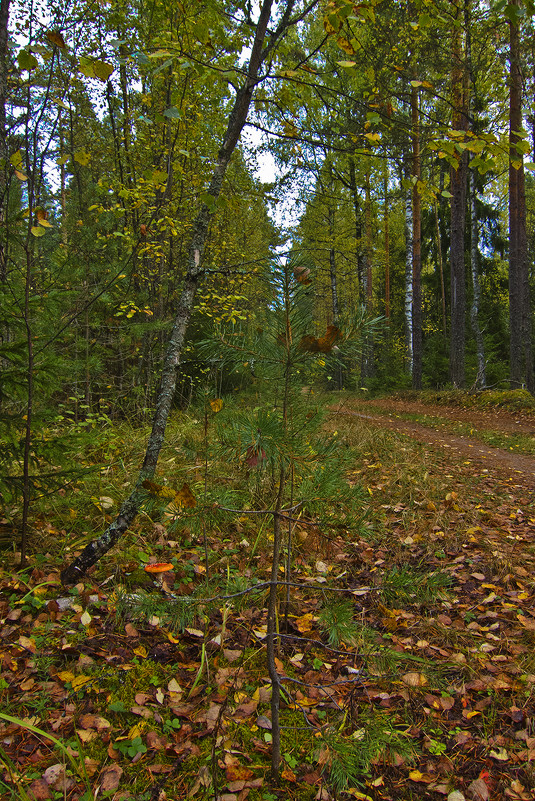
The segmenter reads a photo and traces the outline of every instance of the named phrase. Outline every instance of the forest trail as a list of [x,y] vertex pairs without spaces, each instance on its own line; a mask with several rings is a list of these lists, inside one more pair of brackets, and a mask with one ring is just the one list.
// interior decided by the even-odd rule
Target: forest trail
[[[505,434],[521,434],[535,438],[535,415],[525,412],[512,412],[502,409],[482,410],[430,404],[396,398],[383,398],[370,400],[352,400],[336,407],[336,413],[354,415],[375,426],[394,430],[427,444],[449,450],[452,454],[457,453],[463,458],[481,466],[484,471],[506,478],[519,488],[524,487],[531,492],[535,489],[535,457],[513,452],[509,449],[488,446],[478,438],[478,434],[486,433]],[[461,436],[450,432],[446,428],[457,422],[469,425],[474,436]],[[407,415],[424,415],[431,420],[424,423],[407,419]]]

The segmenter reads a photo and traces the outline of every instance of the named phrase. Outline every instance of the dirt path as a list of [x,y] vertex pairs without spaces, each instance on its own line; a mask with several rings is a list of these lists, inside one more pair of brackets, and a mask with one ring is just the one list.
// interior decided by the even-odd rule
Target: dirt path
[[[498,472],[505,476],[516,486],[524,487],[532,493],[535,489],[535,458],[511,452],[505,449],[491,447],[469,437],[454,435],[423,424],[404,420],[397,415],[402,414],[425,414],[429,416],[468,423],[476,430],[490,430],[498,432],[521,433],[535,436],[535,416],[524,413],[515,414],[503,410],[487,411],[463,409],[445,406],[434,406],[422,403],[389,399],[381,399],[370,401],[360,401],[356,404],[345,404],[337,407],[336,413],[357,416],[375,426],[394,430],[431,445],[447,449],[462,456],[463,460],[469,460],[481,465],[490,472]],[[386,413],[382,415],[376,413],[377,408],[384,408]]]

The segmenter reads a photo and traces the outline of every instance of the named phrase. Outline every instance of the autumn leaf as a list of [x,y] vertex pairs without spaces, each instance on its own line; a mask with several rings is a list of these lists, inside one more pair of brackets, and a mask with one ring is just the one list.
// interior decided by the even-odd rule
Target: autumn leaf
[[255,467],[262,463],[266,458],[266,451],[262,448],[258,448],[255,446],[248,446],[246,453],[245,461],[249,468]]
[[110,793],[116,791],[118,788],[121,777],[123,773],[123,769],[117,764],[113,764],[105,769],[101,775],[101,780],[100,789],[102,793]]
[[84,729],[94,729],[98,732],[111,728],[111,723],[105,718],[95,714],[87,713],[79,717],[78,724]]
[[306,634],[313,630],[314,624],[318,618],[311,613],[307,613],[297,618],[295,622],[298,629],[302,634]]
[[300,283],[304,285],[308,285],[312,283],[310,276],[310,268],[300,265],[295,267],[293,273],[296,280]]
[[306,352],[315,353],[329,353],[333,348],[337,340],[342,338],[342,333],[335,325],[329,325],[324,336],[318,339],[317,339],[311,335],[304,335],[301,339],[299,345],[299,349]]
[[244,766],[238,765],[228,765],[225,771],[227,780],[231,782],[240,781],[245,781],[252,778],[255,774],[250,769]]
[[189,486],[187,483],[184,483],[180,491],[175,494],[174,499],[174,503],[179,506],[186,508],[194,508],[196,505],[196,499]]
[[57,47],[61,49],[66,49],[66,44],[62,35],[59,31],[56,30],[46,31],[46,37],[50,43]]
[[428,684],[428,680],[426,676],[422,673],[416,672],[408,672],[402,676],[402,680],[407,686],[415,688],[420,687],[426,686]]
[[210,406],[213,412],[217,413],[218,412],[222,409],[223,405],[223,400],[219,398],[217,399],[210,400]]

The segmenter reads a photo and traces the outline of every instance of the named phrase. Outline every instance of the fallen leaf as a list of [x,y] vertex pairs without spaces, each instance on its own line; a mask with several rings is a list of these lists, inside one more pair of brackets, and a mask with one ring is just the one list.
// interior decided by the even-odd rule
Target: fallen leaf
[[482,778],[479,778],[473,781],[472,781],[468,788],[468,793],[472,801],[488,801],[489,797],[489,790],[485,782]]
[[250,769],[244,766],[238,765],[228,765],[226,768],[226,777],[229,782],[245,781],[252,778],[254,774]]
[[87,713],[79,717],[79,725],[84,729],[94,729],[98,731],[102,731],[111,727],[111,723],[105,718],[95,714]]
[[414,688],[418,687],[422,687],[427,685],[428,681],[427,677],[423,673],[415,672],[409,672],[403,675],[402,680],[406,685]]
[[29,785],[28,790],[31,797],[37,801],[44,801],[51,798],[49,787],[45,779],[41,778],[35,780]]
[[102,793],[117,791],[121,777],[123,773],[123,769],[117,764],[113,764],[104,770],[101,776],[101,780],[100,789]]

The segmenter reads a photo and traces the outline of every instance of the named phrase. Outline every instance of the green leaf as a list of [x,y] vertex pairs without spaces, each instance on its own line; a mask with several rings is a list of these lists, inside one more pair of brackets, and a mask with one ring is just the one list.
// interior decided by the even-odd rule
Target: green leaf
[[92,59],[85,57],[81,57],[79,62],[78,69],[82,74],[89,78],[96,78],[104,82],[107,80],[112,73],[114,69],[112,65],[106,62],[100,60]]
[[32,235],[37,238],[41,237],[45,235],[45,229],[42,227],[38,225],[39,226],[32,226],[30,230]]
[[30,71],[38,67],[38,62],[34,55],[28,50],[20,50],[17,57],[18,64],[20,69]]
[[181,117],[181,113],[180,111],[177,107],[173,106],[164,110],[163,115],[168,118],[173,119],[180,119]]
[[23,165],[23,158],[21,150],[17,150],[10,158],[10,164],[17,169],[21,169]]
[[63,155],[56,160],[56,165],[61,166],[65,164],[69,161],[70,156],[68,155]]
[[210,212],[212,213],[215,211],[217,204],[217,199],[213,195],[206,193],[201,195],[200,199],[202,204],[206,205]]
[[151,183],[158,184],[163,184],[167,182],[168,176],[167,172],[162,170],[153,170],[147,178]]
[[352,68],[356,66],[356,62],[354,61],[342,60],[344,61],[337,61],[336,63],[340,66],[347,69]]
[[78,67],[78,71],[82,73],[85,77],[92,78],[96,78],[93,63],[92,61],[84,57],[81,57]]
[[84,150],[85,149],[80,149],[74,153],[74,160],[78,163],[83,166],[87,166],[91,159],[91,154]]
[[447,190],[442,190],[441,195],[446,198],[451,198],[454,196]]
[[115,69],[111,64],[100,60],[93,63],[93,68],[95,76],[102,81],[106,82]]
[[173,54],[166,50],[158,50],[153,53],[149,54],[148,53],[148,58],[154,59],[159,58],[165,57],[166,58],[172,56],[172,55]]

